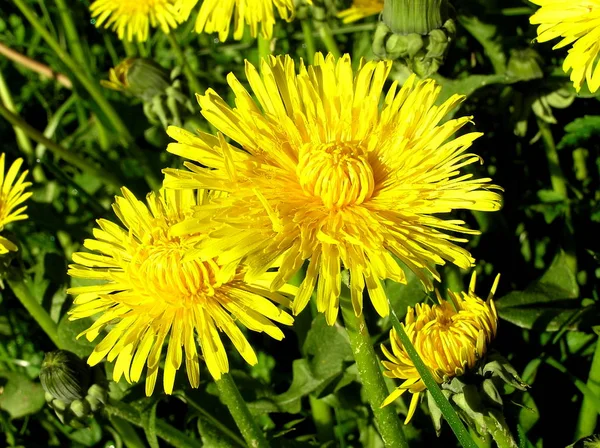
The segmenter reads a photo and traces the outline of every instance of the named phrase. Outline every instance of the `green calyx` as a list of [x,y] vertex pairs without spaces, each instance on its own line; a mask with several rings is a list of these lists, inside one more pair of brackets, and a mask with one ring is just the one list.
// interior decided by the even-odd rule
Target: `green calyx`
[[507,74],[520,80],[525,81],[542,78],[544,74],[541,67],[543,61],[540,55],[534,50],[530,48],[524,48],[526,49],[512,50],[508,63],[507,70]]
[[128,90],[135,96],[145,101],[148,101],[157,96],[163,94],[170,85],[168,73],[160,65],[149,59],[139,58],[133,60],[128,69],[125,76]]
[[[495,352],[490,352],[482,361],[478,368],[463,376],[457,377],[441,385],[442,391],[464,421],[480,435],[490,434],[494,437],[498,436],[498,431],[502,432],[503,437],[513,440],[503,416],[503,396],[506,389],[515,388],[524,391],[528,387],[519,377],[516,371],[505,358]],[[427,402],[434,427],[439,436],[442,425],[442,414],[428,391],[427,396]]]
[[78,428],[85,427],[88,419],[95,412],[101,409],[107,401],[108,385],[105,375],[99,367],[90,367],[82,360],[73,353],[63,350],[46,353],[40,373],[40,380],[45,392],[45,398],[47,403],[55,412],[60,421],[65,424]]
[[383,59],[399,60],[420,77],[425,78],[436,72],[443,63],[446,55],[456,34],[456,27],[455,22],[450,16],[451,7],[446,0],[386,0],[381,19],[376,29],[372,46],[374,54]]

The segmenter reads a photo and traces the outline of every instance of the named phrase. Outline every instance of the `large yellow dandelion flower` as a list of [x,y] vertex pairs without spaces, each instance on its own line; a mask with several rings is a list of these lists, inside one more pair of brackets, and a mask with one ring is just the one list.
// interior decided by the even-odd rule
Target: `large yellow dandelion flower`
[[382,12],[384,4],[384,0],[353,0],[351,7],[338,13],[338,17],[345,23],[351,23]]
[[[295,11],[294,0],[203,0],[195,25],[195,32],[218,33],[220,41],[224,41],[228,38],[232,17],[234,22],[234,31],[233,36],[235,40],[242,40],[245,24],[249,26],[252,37],[258,37],[259,28],[261,35],[266,39],[271,39],[275,22],[275,8],[282,19],[289,21],[293,18]],[[178,0],[179,20],[186,21],[198,0]]]
[[160,26],[163,32],[168,33],[172,29],[177,27],[177,11],[174,6],[175,0],[96,0],[90,6],[91,15],[95,18],[96,28],[104,25],[105,29],[112,25],[112,29],[118,33],[118,39],[132,41],[134,37],[139,41],[147,41],[150,26],[155,27]]
[[[24,212],[28,206],[23,206],[16,209],[20,205],[29,198],[33,194],[30,192],[25,192],[26,187],[32,186],[30,182],[23,182],[28,173],[27,169],[17,178],[23,159],[19,158],[15,160],[5,175],[5,155],[3,152],[0,157],[0,232],[8,223],[27,219],[28,217]],[[10,251],[17,251],[18,249],[16,245],[5,237],[0,236],[0,255],[8,253]]]
[[600,49],[600,0],[530,0],[541,7],[530,19],[531,24],[538,25],[537,33],[539,42],[546,42],[559,37],[563,39],[552,49],[562,48],[573,43],[563,64],[563,70],[567,73],[571,70],[570,78],[578,92],[586,79],[590,92],[596,92],[600,86],[600,63],[599,59]]
[[[473,368],[486,352],[489,344],[496,335],[498,318],[493,298],[499,280],[497,276],[487,300],[483,300],[474,294],[476,276],[473,272],[468,292],[454,293],[448,290],[452,304],[443,300],[436,291],[439,305],[417,304],[415,309],[409,306],[403,327],[419,355],[438,383],[447,382]],[[385,368],[384,375],[390,378],[396,378],[406,380],[387,397],[382,406],[390,404],[408,390],[413,394],[405,422],[406,425],[413,417],[420,395],[426,388],[418,372],[403,346],[395,330],[390,331],[391,353],[382,343],[381,348],[388,361],[382,361]]]
[[262,62],[262,75],[247,61],[246,74],[258,105],[232,73],[227,79],[235,95],[236,108],[231,108],[212,88],[198,98],[204,117],[235,144],[227,142],[221,133],[216,137],[201,132],[198,136],[171,126],[167,133],[179,143],[169,145],[168,151],[206,166],[185,163],[189,171],[165,169],[167,188],[202,187],[229,192],[213,205],[212,216],[199,211],[197,219],[178,226],[177,232],[196,231],[204,226],[202,219],[222,226],[200,245],[200,254],[230,258],[247,256],[249,279],[265,271],[276,258],[281,257],[280,269],[271,286],[272,291],[284,284],[310,258],[307,273],[292,307],[297,315],[306,305],[317,283],[317,310],[325,313],[328,324],[333,324],[338,314],[342,264],[350,273],[351,297],[355,312],[360,315],[365,284],[377,313],[385,317],[390,309],[380,280],[388,278],[405,283],[405,274],[391,255],[398,257],[430,287],[427,271],[439,280],[435,265],[449,261],[467,269],[474,264],[469,252],[453,243],[465,240],[443,232],[479,233],[465,228],[461,220],[443,220],[435,215],[458,209],[491,211],[500,209],[500,197],[486,179],[472,179],[472,174],[460,174],[461,167],[480,161],[480,157],[465,152],[480,133],[468,133],[451,140],[452,135],[471,120],[471,116],[441,122],[446,114],[463,100],[457,94],[440,106],[434,105],[441,88],[431,80],[419,81],[413,76],[400,87],[395,81],[379,106],[391,61],[363,62],[354,74],[349,55],[337,59],[316,54],[314,66],[300,65],[298,74],[290,56],[273,57]]
[[[191,387],[199,386],[199,358],[196,341],[210,373],[217,380],[228,370],[228,359],[218,331],[224,332],[244,359],[251,364],[258,362],[254,352],[235,321],[254,331],[263,332],[280,341],[284,335],[273,321],[288,325],[293,323],[292,317],[279,309],[272,301],[289,307],[290,300],[283,294],[269,291],[266,287],[275,274],[271,273],[253,283],[243,282],[244,271],[235,263],[221,264],[213,260],[185,260],[185,253],[205,236],[194,233],[183,237],[171,235],[171,228],[188,217],[193,207],[208,202],[208,194],[189,190],[152,193],[147,197],[148,207],[126,189],[122,189],[123,197],[117,197],[113,209],[126,228],[104,219],[98,221],[99,228],[94,230],[94,239],[85,240],[84,246],[95,253],[75,253],[69,271],[72,277],[101,280],[104,284],[71,288],[68,292],[76,295],[75,306],[70,312],[71,320],[101,314],[94,324],[81,334],[92,342],[109,323],[112,328],[89,357],[88,362],[92,366],[106,358],[110,362],[116,359],[113,377],[117,382],[123,375],[128,382],[137,382],[147,364],[146,394],[151,396],[156,383],[163,344],[168,337],[168,346],[164,368],[164,390],[168,394],[172,393],[176,372],[184,360]],[[288,286],[282,291],[294,293],[293,288]]]

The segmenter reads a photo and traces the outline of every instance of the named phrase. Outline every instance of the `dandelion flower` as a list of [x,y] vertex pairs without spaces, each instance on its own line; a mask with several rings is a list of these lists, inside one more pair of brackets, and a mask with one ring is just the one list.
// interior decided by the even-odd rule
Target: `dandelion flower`
[[[234,32],[233,36],[235,40],[242,40],[245,23],[249,26],[252,37],[257,37],[260,28],[261,36],[268,40],[272,37],[275,20],[275,9],[277,9],[280,17],[289,22],[295,13],[294,0],[203,0],[195,25],[195,32],[218,33],[220,41],[225,41],[229,34],[231,18],[234,22]],[[179,20],[184,21],[188,19],[191,12],[199,0],[178,0]]]
[[539,42],[546,42],[559,37],[563,39],[552,49],[562,48],[573,43],[563,63],[563,70],[567,73],[571,70],[570,78],[576,90],[580,90],[585,79],[590,91],[595,93],[600,86],[600,63],[598,59],[600,52],[600,0],[576,0],[572,1],[560,0],[530,0],[541,7],[530,19],[531,24],[538,25],[537,33]]
[[[496,335],[498,318],[493,298],[499,280],[497,276],[487,300],[483,300],[474,294],[476,278],[475,271],[471,278],[468,292],[454,293],[448,290],[452,304],[443,300],[436,291],[439,305],[417,304],[415,309],[409,306],[403,327],[419,355],[438,383],[450,381],[453,377],[460,376],[474,367],[487,351],[487,347]],[[390,378],[397,378],[405,381],[383,401],[382,407],[391,403],[408,390],[413,394],[405,422],[406,425],[413,416],[421,393],[427,388],[403,346],[396,331],[392,329],[390,333],[391,353],[382,343],[381,348],[388,361],[382,361],[385,368],[384,375]]]
[[489,190],[497,187],[489,184],[490,179],[472,179],[472,174],[460,174],[460,167],[479,161],[481,157],[465,152],[480,133],[468,133],[451,140],[452,135],[471,120],[471,116],[441,122],[445,115],[460,103],[463,97],[455,95],[440,106],[434,105],[441,88],[432,80],[418,81],[413,75],[401,87],[394,81],[379,108],[391,61],[363,62],[354,74],[349,55],[337,59],[316,53],[314,66],[300,66],[298,75],[290,56],[273,57],[262,62],[262,75],[247,61],[246,74],[258,105],[232,73],[227,79],[235,95],[236,108],[231,108],[212,88],[198,98],[204,118],[231,140],[202,133],[197,136],[172,126],[167,133],[179,143],[169,144],[168,151],[208,167],[185,162],[189,171],[166,169],[166,188],[202,187],[229,193],[214,203],[210,216],[202,212],[173,231],[185,233],[203,228],[209,223],[221,226],[199,245],[199,254],[229,258],[246,257],[249,279],[265,271],[275,259],[280,259],[280,270],[270,287],[274,291],[283,284],[310,259],[305,278],[294,301],[293,310],[296,315],[306,306],[316,285],[318,310],[325,313],[328,324],[333,325],[338,314],[342,264],[350,273],[351,299],[357,316],[361,313],[365,284],[375,309],[383,317],[390,311],[381,281],[386,278],[406,283],[404,272],[391,255],[398,257],[431,288],[428,272],[439,278],[434,266],[447,260],[466,269],[474,264],[469,252],[454,243],[467,240],[443,233],[447,231],[477,234],[458,220],[444,220],[435,215],[458,209],[491,211],[500,209],[500,194]]
[[172,392],[176,373],[185,357],[185,368],[192,388],[199,386],[199,357],[196,341],[210,373],[217,380],[228,370],[228,359],[218,331],[224,332],[244,359],[251,364],[257,363],[256,355],[235,321],[254,331],[263,332],[278,340],[283,339],[283,333],[272,321],[288,325],[293,323],[292,317],[279,309],[272,301],[288,306],[290,301],[284,294],[269,291],[266,287],[275,274],[271,273],[253,283],[245,283],[243,269],[236,263],[220,264],[213,260],[185,260],[185,253],[205,236],[194,233],[183,237],[171,235],[171,227],[187,218],[194,206],[204,204],[209,200],[206,193],[189,190],[152,192],[147,198],[147,206],[124,187],[121,197],[117,197],[113,208],[125,228],[107,220],[99,220],[92,239],[85,240],[84,246],[95,253],[75,253],[68,274],[76,278],[102,280],[103,284],[70,288],[68,292],[77,296],[70,314],[72,320],[101,314],[94,324],[81,334],[92,342],[108,324],[112,327],[90,356],[87,362],[93,367],[106,357],[109,362],[116,360],[113,377],[117,382],[123,375],[128,382],[138,382],[145,364],[148,370],[146,377],[146,394],[151,396],[156,383],[163,344],[168,337],[168,346],[164,368],[163,386],[167,395]]
[[138,41],[147,41],[150,26],[155,27],[159,26],[165,34],[177,27],[177,12],[174,5],[175,0],[96,0],[90,6],[91,15],[95,18],[96,28],[104,25],[105,29],[112,25],[112,29],[118,33],[118,39],[132,41],[135,36]]
[[[28,173],[27,169],[17,178],[23,159],[19,158],[15,160],[5,175],[5,155],[3,152],[0,157],[0,232],[8,223],[27,219],[28,217],[24,212],[28,206],[23,206],[16,209],[20,205],[29,198],[33,194],[30,192],[25,192],[26,187],[32,186],[30,182],[23,182]],[[18,249],[16,245],[5,237],[0,236],[0,255],[8,253],[10,251],[17,251]]]
[[383,12],[384,0],[353,0],[351,7],[338,13],[338,17],[345,23],[351,23],[373,15]]

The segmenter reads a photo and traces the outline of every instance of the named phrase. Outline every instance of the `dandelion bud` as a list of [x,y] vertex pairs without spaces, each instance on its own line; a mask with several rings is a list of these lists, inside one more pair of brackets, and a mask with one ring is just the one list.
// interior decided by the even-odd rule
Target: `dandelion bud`
[[65,424],[78,428],[85,427],[87,419],[95,412],[101,409],[106,402],[108,386],[104,374],[98,367],[92,368],[73,353],[63,350],[59,350],[46,354],[40,373],[40,380],[45,392],[45,399],[48,404],[55,412],[60,421]]
[[374,36],[373,51],[377,56],[387,59],[398,59],[405,63],[413,72],[422,77],[427,77],[436,72],[443,63],[445,56],[456,33],[455,21],[449,16],[451,7],[446,0],[427,0],[419,2],[408,0],[385,0],[382,16]]
[[534,50],[530,48],[511,51],[511,55],[508,62],[507,73],[509,76],[517,78],[523,81],[542,78],[543,76],[543,72],[541,67],[542,59],[540,55]]
[[159,95],[163,94],[170,85],[168,73],[159,65],[150,59],[142,58],[128,58],[109,71],[109,81],[100,81],[103,86],[111,89],[128,93],[146,102]]

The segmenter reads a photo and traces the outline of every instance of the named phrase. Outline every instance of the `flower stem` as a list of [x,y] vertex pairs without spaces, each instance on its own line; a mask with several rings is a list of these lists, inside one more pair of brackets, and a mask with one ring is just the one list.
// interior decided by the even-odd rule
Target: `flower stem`
[[6,280],[11,290],[34,319],[55,345],[58,349],[63,348],[58,337],[58,332],[57,325],[51,318],[47,312],[35,298],[32,294],[24,279],[20,273],[8,274]]
[[[581,406],[575,434],[575,440],[592,435],[595,429],[598,417],[598,411],[592,399],[585,394]],[[588,389],[597,396],[600,396],[600,337],[596,342],[596,346],[591,365],[588,377],[587,384]]]
[[268,58],[272,53],[271,48],[271,39],[267,39],[263,37],[261,33],[259,33],[257,38],[258,52],[258,63],[259,63],[257,67],[260,67],[261,61]]
[[394,310],[391,310],[391,321],[406,351],[426,386],[446,420],[463,448],[477,448],[477,446],[464,426],[455,410],[443,394],[439,386],[420,357],[410,340],[399,320]]
[[192,91],[192,94],[202,94],[204,91],[201,85],[187,61],[185,55],[174,34],[174,31],[166,34],[168,40],[171,46],[174,51],[178,61],[182,68],[188,82],[189,87]]
[[[514,440],[511,434],[501,425],[493,418],[489,416],[485,416],[484,419],[487,428],[498,448],[517,448],[517,445]],[[505,422],[503,426],[506,426]]]
[[[189,437],[167,423],[160,419],[156,419],[156,434],[172,446],[176,448],[193,448],[202,446],[200,442]],[[118,417],[126,421],[139,427],[143,427],[143,422],[138,410],[131,406],[125,403],[111,400],[104,408],[105,412],[110,415]]]
[[233,379],[229,373],[222,374],[221,379],[216,381],[217,388],[218,388],[221,400],[228,408],[248,446],[254,448],[263,448],[270,447],[262,431],[254,420]]
[[316,49],[310,20],[300,20],[304,41],[306,47],[307,59],[308,63],[312,65],[314,60],[314,56]]
[[341,57],[341,53],[333,35],[331,29],[327,23],[324,22],[319,25],[319,34],[324,45],[329,53],[330,53],[337,59]]
[[35,129],[22,119],[11,112],[0,102],[0,114],[13,125],[23,130],[30,138],[43,145],[57,156],[74,166],[104,181],[117,189],[121,187],[121,182],[112,174],[100,168],[98,168],[90,164],[85,160],[81,158],[73,151],[69,151],[46,137],[41,133]]
[[[20,149],[26,157],[30,164],[33,161],[34,151],[33,145],[24,131],[14,124],[13,126],[16,137],[17,143]],[[0,101],[6,108],[8,110],[17,116],[17,112],[9,89],[1,72],[0,73]]]
[[55,0],[60,18],[62,22],[67,42],[74,59],[84,70],[85,72],[89,73],[88,58],[86,56],[81,44],[81,37],[77,30],[73,21],[72,9],[66,6],[65,0]]
[[389,393],[383,378],[380,367],[381,363],[374,350],[365,320],[363,315],[356,317],[351,303],[349,290],[343,283],[340,298],[340,302],[343,319],[349,338],[354,358],[356,362],[361,383],[374,415],[378,430],[386,447],[408,447],[399,418],[392,406],[382,408],[381,405]]
[[553,367],[569,377],[577,389],[588,399],[590,404],[592,404],[596,414],[600,414],[600,396],[589,388],[588,385],[572,374],[571,374],[567,368],[550,356],[546,358],[545,362],[549,365]]

